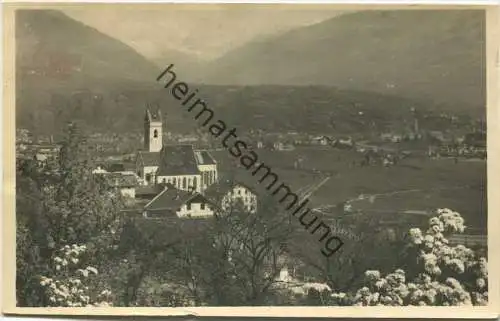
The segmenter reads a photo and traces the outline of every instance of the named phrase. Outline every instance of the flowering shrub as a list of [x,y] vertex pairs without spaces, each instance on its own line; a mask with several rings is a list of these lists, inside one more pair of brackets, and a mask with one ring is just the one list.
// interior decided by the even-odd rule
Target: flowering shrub
[[56,252],[51,261],[52,277],[41,276],[40,280],[40,284],[44,290],[49,306],[68,307],[109,306],[111,301],[111,292],[105,289],[98,293],[91,288],[92,277],[98,274],[97,268],[89,266],[81,269],[81,257],[86,250],[86,246],[73,244],[72,246],[67,245],[63,248]]
[[384,277],[379,271],[374,270],[365,272],[365,285],[354,293],[332,293],[331,298],[331,304],[340,305],[384,306],[421,305],[455,306],[462,305],[486,305],[488,301],[487,286],[488,282],[487,261],[485,257],[477,257],[474,251],[462,245],[451,246],[445,236],[454,233],[463,233],[465,229],[464,221],[460,214],[448,209],[439,209],[436,216],[429,219],[429,228],[424,233],[418,228],[413,228],[409,230],[410,247],[417,255],[415,264],[418,275],[411,282],[407,282],[407,273],[400,268]]

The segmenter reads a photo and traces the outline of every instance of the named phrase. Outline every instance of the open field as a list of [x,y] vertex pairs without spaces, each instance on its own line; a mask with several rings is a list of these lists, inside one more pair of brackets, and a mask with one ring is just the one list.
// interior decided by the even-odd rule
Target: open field
[[[467,226],[476,229],[486,229],[487,223],[486,168],[486,162],[481,161],[473,162],[460,161],[456,164],[450,159],[433,160],[426,158],[407,158],[394,167],[371,166],[361,167],[351,162],[361,159],[361,155],[351,151],[345,151],[328,148],[314,149],[308,148],[285,152],[257,150],[259,157],[279,175],[281,181],[288,184],[295,192],[306,185],[320,182],[323,177],[332,177],[310,197],[312,206],[317,207],[328,205],[336,205],[347,201],[356,199],[361,195],[375,195],[364,200],[355,202],[358,209],[370,212],[386,211],[398,215],[413,215],[399,213],[406,211],[424,212],[446,207],[458,211],[465,218]],[[213,152],[220,163],[222,172],[233,170],[236,165],[235,160],[227,151]],[[304,160],[300,169],[293,169],[294,161],[300,157]],[[250,184],[258,185],[257,177]]]

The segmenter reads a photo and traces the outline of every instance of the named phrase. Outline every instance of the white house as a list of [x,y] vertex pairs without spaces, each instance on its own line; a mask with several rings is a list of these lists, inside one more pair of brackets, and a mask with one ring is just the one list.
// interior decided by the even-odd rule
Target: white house
[[218,206],[223,210],[228,210],[239,203],[242,204],[245,210],[251,213],[255,213],[257,210],[257,196],[255,192],[244,184],[231,181],[232,180],[220,180],[220,181],[212,185],[206,190],[204,194],[207,200]]

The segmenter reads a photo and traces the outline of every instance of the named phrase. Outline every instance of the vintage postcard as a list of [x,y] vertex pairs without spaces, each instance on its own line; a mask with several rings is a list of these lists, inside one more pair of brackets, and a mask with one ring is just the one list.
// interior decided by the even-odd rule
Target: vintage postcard
[[4,180],[3,185],[4,255],[4,313],[24,314],[364,317],[497,317],[499,310],[498,195],[498,150],[492,145],[498,137],[498,9],[494,7],[392,7],[282,4],[37,4],[4,4]]

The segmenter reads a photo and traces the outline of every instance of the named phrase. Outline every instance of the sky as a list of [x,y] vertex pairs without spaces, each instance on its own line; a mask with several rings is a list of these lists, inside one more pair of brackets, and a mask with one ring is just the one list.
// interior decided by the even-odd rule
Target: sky
[[160,5],[145,7],[120,5],[86,8],[79,6],[67,7],[62,10],[67,15],[88,25],[127,44],[146,57],[152,59],[158,58],[170,51],[180,52],[202,61],[206,61],[218,58],[230,50],[256,38],[282,33],[295,28],[321,22],[342,13],[341,11],[325,8],[319,9],[289,8],[264,6],[260,5],[228,5],[212,4],[201,7],[173,5]]

